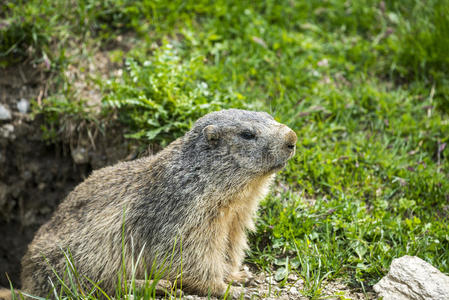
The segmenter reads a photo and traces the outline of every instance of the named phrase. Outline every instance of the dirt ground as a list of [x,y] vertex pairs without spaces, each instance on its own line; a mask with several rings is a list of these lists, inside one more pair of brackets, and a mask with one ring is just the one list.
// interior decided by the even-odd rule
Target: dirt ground
[[10,113],[10,118],[4,118],[0,120],[0,235],[2,239],[0,246],[0,286],[10,286],[4,273],[7,273],[14,284],[19,285],[20,260],[35,232],[43,222],[48,219],[51,213],[57,204],[82,178],[89,170],[84,167],[77,166],[64,156],[58,145],[46,145],[41,139],[40,122],[39,118],[33,121],[29,113],[29,107],[21,112],[17,106],[20,101],[25,102],[42,97],[45,89],[46,75],[29,65],[0,69],[0,105]]
[[43,142],[41,126],[43,121],[41,116],[32,117],[30,106],[33,99],[39,102],[48,94],[48,74],[38,66],[25,64],[0,69],[0,238],[0,286],[10,286],[5,274],[6,272],[15,286],[20,287],[20,261],[34,233],[49,217],[59,202],[81,181],[93,170],[127,158],[128,152],[127,143],[123,141],[120,129],[112,129],[104,134],[97,134],[93,140],[88,137],[87,127],[80,124],[72,124],[72,138],[54,143]]

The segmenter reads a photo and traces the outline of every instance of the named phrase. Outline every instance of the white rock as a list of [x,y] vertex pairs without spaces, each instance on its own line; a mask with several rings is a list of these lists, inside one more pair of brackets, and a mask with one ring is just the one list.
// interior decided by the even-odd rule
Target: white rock
[[291,282],[295,282],[298,281],[298,276],[296,274],[292,273],[290,273],[287,278],[287,280]]
[[393,260],[388,274],[384,277],[374,286],[374,290],[377,292],[379,297],[383,297],[384,300],[423,300],[427,299],[440,300],[445,300],[449,299],[449,278],[434,267],[416,256],[405,256]]
[[29,101],[23,98],[17,103],[17,108],[21,113],[26,114],[28,111],[30,105]]
[[73,159],[76,164],[81,164],[88,163],[89,161],[88,151],[84,148],[82,147],[78,147],[74,149],[73,149],[71,153]]
[[294,286],[290,288],[289,293],[293,296],[297,296],[299,293],[296,287],[295,288]]
[[274,284],[272,283],[277,282],[275,281],[273,276],[268,276],[270,277],[266,277],[265,282],[269,284]]
[[0,104],[0,120],[10,120],[11,118],[11,114],[10,112],[4,105]]
[[15,139],[14,130],[14,126],[11,124],[6,124],[0,127],[0,137],[8,139]]

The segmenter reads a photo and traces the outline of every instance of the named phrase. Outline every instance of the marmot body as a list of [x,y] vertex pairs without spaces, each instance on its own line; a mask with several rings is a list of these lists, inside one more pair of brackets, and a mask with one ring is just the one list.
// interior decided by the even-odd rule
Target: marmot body
[[142,262],[135,272],[135,277],[142,280],[153,265],[160,267],[166,262],[171,264],[165,278],[173,281],[182,268],[182,288],[201,295],[221,295],[226,291],[227,283],[241,278],[240,269],[247,245],[245,230],[254,228],[253,219],[259,200],[265,196],[275,173],[284,167],[288,159],[293,156],[297,139],[296,134],[286,126],[277,122],[268,113],[231,109],[208,114],[198,120],[191,130],[156,155],[129,162],[124,162],[95,171],[83,182],[76,187],[59,206],[50,220],[40,228],[22,261],[22,276],[23,290],[33,295],[46,296],[51,291],[50,278],[56,283],[52,268],[62,275],[67,264],[62,251],[69,249],[78,272],[96,282],[101,281],[100,287],[113,296],[119,273],[122,269],[122,254],[124,250],[126,274],[131,274],[133,252],[137,256],[141,250],[147,271]]

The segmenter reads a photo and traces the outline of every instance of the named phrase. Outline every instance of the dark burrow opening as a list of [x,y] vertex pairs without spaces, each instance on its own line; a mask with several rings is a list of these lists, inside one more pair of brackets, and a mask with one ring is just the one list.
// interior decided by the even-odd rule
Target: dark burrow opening
[[94,142],[96,146],[86,147],[83,151],[86,155],[86,159],[81,163],[74,158],[74,150],[78,151],[81,145],[87,145],[81,140],[88,138],[78,133],[76,139],[79,143],[76,149],[62,141],[49,143],[42,138],[41,126],[43,121],[39,118],[31,119],[28,115],[16,116],[12,120],[4,121],[0,120],[0,266],[0,287],[9,287],[8,276],[15,288],[20,288],[20,261],[38,228],[49,219],[57,206],[71,190],[94,170],[114,163],[120,160],[133,158],[127,156],[133,148],[124,139],[120,128],[109,129],[107,134],[100,135]]
[[91,169],[89,165],[75,165],[70,156],[63,153],[62,148],[56,144],[48,145],[37,137],[34,132],[34,126],[14,126],[15,137],[0,137],[0,236],[2,240],[0,244],[0,285],[7,288],[9,284],[6,273],[15,287],[20,287],[20,261],[26,250],[27,246],[31,241],[35,232],[51,215],[58,203],[86,176],[90,173]]

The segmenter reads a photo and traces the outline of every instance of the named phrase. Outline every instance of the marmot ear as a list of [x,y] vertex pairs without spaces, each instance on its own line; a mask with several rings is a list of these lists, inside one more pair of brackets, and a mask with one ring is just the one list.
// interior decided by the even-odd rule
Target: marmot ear
[[218,144],[220,136],[219,128],[217,126],[213,125],[207,125],[202,131],[203,134],[206,139],[209,143],[210,144],[215,146]]

